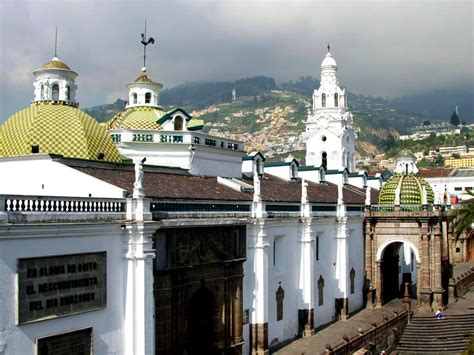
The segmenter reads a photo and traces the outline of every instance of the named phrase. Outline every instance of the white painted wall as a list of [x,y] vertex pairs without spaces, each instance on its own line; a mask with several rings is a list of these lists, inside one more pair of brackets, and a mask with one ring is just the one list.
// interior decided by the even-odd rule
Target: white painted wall
[[[350,217],[348,220],[347,227],[349,232],[348,243],[349,260],[348,269],[348,288],[349,308],[349,312],[353,312],[363,306],[363,302],[364,272],[365,272],[365,253],[364,255],[365,243],[363,229],[363,217]],[[355,293],[351,294],[350,283],[350,271],[352,267],[355,271],[354,292]]]
[[147,157],[146,164],[151,165],[182,168],[190,171],[192,175],[212,176],[233,177],[240,178],[242,174],[241,170],[242,158],[243,152],[239,151],[191,144],[159,143],[150,143],[128,142],[119,144],[118,143],[117,147],[121,154],[132,159]]
[[30,156],[7,158],[0,158],[0,194],[28,195],[37,196],[60,196],[83,197],[123,198],[126,192],[122,189],[74,169],[59,162],[54,161],[47,155],[35,155]]
[[[88,327],[93,327],[94,354],[124,354],[123,344],[125,335],[123,331],[124,301],[123,256],[122,252],[123,242],[119,225],[75,225],[39,225],[19,226],[13,229],[6,226],[0,226],[0,282],[2,286],[0,292],[0,339],[5,339],[6,345],[3,354],[7,355],[30,354],[35,354],[35,339]],[[98,252],[107,251],[107,305],[104,309],[16,326],[15,322],[16,278],[17,259],[35,257],[70,254]]]
[[435,201],[438,201],[442,204],[444,201],[444,194],[446,189],[450,196],[456,196],[460,199],[467,199],[472,197],[466,192],[466,188],[470,188],[474,190],[474,176],[467,176],[465,177],[445,177],[425,178],[432,188],[435,195]]

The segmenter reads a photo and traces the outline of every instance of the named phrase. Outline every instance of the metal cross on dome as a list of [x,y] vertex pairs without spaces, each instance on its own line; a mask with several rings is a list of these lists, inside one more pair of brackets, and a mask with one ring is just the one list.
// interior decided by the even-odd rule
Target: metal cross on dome
[[153,37],[149,37],[147,40],[146,33],[146,25],[147,23],[145,19],[145,28],[144,33],[141,33],[141,39],[142,37],[141,43],[143,44],[144,48],[144,54],[143,58],[144,62],[143,66],[143,70],[146,70],[146,47],[151,44],[153,44],[155,43],[155,39]]
[[330,51],[330,44],[328,44],[327,46],[328,54]]

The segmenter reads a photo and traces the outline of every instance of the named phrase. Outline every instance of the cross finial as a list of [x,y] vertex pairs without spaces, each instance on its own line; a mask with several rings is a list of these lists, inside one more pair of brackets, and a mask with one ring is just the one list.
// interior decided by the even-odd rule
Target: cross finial
[[147,23],[145,18],[145,28],[144,33],[141,34],[141,39],[142,37],[141,43],[142,43],[144,47],[143,66],[143,71],[146,71],[146,47],[150,44],[154,44],[155,42],[154,38],[152,37],[151,37],[147,39],[146,34],[146,25]]
[[328,54],[330,51],[330,44],[328,44],[327,46]]

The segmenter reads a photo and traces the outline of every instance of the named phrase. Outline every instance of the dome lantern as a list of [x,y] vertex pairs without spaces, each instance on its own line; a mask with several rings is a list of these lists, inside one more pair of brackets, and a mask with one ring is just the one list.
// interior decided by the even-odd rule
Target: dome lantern
[[129,98],[128,103],[126,107],[148,106],[155,107],[159,107],[159,94],[164,85],[152,81],[152,80],[146,72],[146,68],[142,68],[142,72],[135,81],[127,85],[127,87],[129,90]]
[[77,76],[77,73],[71,70],[69,66],[55,56],[50,61],[46,63],[39,69],[32,71],[35,77],[34,88],[34,98],[33,102],[50,101],[62,101],[77,107],[78,104],[75,99],[77,87],[75,80]]

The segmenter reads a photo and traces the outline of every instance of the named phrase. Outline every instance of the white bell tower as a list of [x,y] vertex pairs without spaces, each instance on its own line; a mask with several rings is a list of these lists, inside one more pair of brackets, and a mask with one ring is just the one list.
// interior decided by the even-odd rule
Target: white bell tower
[[308,119],[306,123],[306,133],[307,137],[306,146],[306,165],[311,166],[319,166],[324,165],[328,170],[336,169],[337,170],[346,168],[351,172],[355,170],[355,142],[356,136],[352,124],[352,114],[347,111],[347,98],[345,89],[340,87],[337,77],[337,65],[330,52],[330,48],[328,44],[328,51],[321,65],[321,79],[319,89],[315,90],[313,94],[313,99],[312,112],[308,115]]

